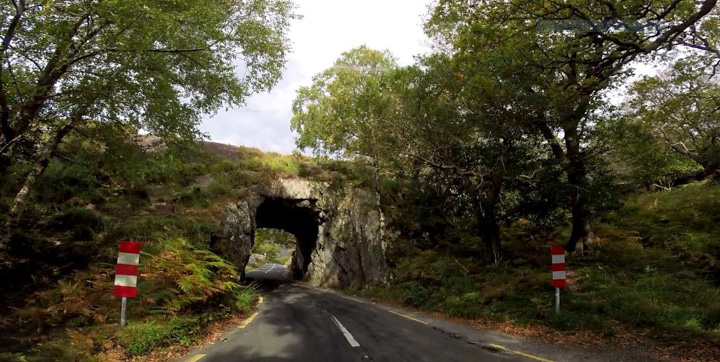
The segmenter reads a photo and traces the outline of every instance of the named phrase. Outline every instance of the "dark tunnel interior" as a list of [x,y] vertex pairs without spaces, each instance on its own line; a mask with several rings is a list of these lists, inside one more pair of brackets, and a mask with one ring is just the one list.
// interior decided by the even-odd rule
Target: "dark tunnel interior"
[[311,260],[312,253],[316,247],[320,221],[319,210],[315,205],[315,200],[303,200],[276,198],[267,198],[258,208],[256,214],[256,227],[281,229],[294,235],[297,242],[296,249],[293,254],[291,270],[293,278],[299,280],[303,278],[307,271]]

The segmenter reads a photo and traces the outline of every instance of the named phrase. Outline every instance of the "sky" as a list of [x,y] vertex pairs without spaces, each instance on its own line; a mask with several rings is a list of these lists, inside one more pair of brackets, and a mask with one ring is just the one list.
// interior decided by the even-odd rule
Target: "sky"
[[291,132],[289,126],[292,115],[292,103],[299,87],[311,85],[313,76],[332,66],[342,53],[363,44],[378,50],[390,50],[402,66],[413,63],[413,56],[427,52],[426,38],[422,30],[422,20],[432,0],[297,0],[298,12],[304,18],[293,22],[289,35],[292,47],[282,80],[269,92],[257,94],[247,99],[246,106],[222,110],[215,115],[204,118],[199,130],[209,134],[212,141],[240,146],[256,147],[264,151],[271,151],[288,154],[295,150],[295,134]]

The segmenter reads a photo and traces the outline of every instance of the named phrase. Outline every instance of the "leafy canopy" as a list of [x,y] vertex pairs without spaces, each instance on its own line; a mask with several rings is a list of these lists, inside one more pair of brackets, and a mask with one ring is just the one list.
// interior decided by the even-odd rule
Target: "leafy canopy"
[[141,128],[167,138],[192,138],[199,135],[196,128],[201,114],[212,112],[224,105],[240,105],[249,94],[270,89],[280,77],[288,48],[287,32],[290,20],[296,17],[290,0],[228,0],[206,1],[182,0],[79,0],[34,1],[17,0],[0,4],[0,27],[4,42],[1,50],[0,87],[3,121],[2,128],[5,143],[32,130],[37,132],[58,120],[68,119],[74,112],[96,121],[127,124],[137,129]]
[[294,116],[291,123],[291,128],[300,134],[296,144],[302,149],[310,148],[319,154],[342,154],[346,156],[360,155],[377,157],[376,143],[382,136],[382,127],[384,119],[384,111],[388,105],[389,99],[382,90],[380,80],[382,74],[397,67],[395,60],[389,52],[373,50],[364,45],[343,54],[332,67],[314,77],[312,85],[299,90],[293,105]]

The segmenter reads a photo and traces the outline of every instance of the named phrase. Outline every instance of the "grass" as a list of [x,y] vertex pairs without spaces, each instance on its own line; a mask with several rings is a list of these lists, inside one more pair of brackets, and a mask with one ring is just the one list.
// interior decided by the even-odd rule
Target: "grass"
[[396,270],[397,277],[393,285],[350,292],[387,300],[453,317],[505,322],[523,326],[541,325],[568,332],[586,330],[609,336],[625,330],[634,330],[658,340],[673,344],[702,338],[720,341],[720,280],[718,271],[720,228],[720,187],[702,184],[696,184],[668,192],[639,195],[631,198],[621,210],[607,216],[596,227],[597,241],[589,255],[569,257],[567,262],[569,285],[562,293],[562,312],[559,317],[553,312],[554,291],[550,284],[549,259],[549,242],[526,239],[517,225],[505,230],[505,249],[514,259],[498,266],[479,265],[473,258],[462,258],[448,250],[436,249],[417,253],[400,261]]
[[[222,234],[219,218],[226,204],[248,197],[277,178],[302,178],[325,181],[345,178],[357,170],[354,165],[338,161],[319,161],[299,155],[283,155],[242,147],[233,153],[202,154],[193,149],[168,145],[168,150],[155,153],[140,153],[132,143],[122,152],[104,152],[104,148],[73,138],[62,145],[68,160],[52,160],[23,216],[23,227],[12,238],[13,253],[32,261],[33,277],[17,278],[16,289],[6,296],[8,303],[0,308],[0,329],[13,331],[10,339],[1,339],[0,359],[49,360],[117,360],[145,354],[164,346],[192,344],[199,330],[213,321],[253,310],[256,300],[255,287],[238,286],[236,269],[210,250],[211,237]],[[124,329],[118,326],[118,300],[111,294],[118,241],[128,239],[143,243],[141,259],[138,297],[131,300],[131,323]],[[30,166],[18,163],[0,183],[0,222],[4,217]],[[289,263],[289,257],[277,258],[278,249],[273,243],[294,247],[285,234],[282,240],[264,240],[260,231],[258,248],[264,245],[273,262]]]

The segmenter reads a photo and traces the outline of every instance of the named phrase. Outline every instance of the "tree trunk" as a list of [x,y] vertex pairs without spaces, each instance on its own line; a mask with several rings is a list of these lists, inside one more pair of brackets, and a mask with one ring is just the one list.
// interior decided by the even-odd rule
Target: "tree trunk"
[[585,198],[580,196],[578,191],[576,196],[573,197],[572,206],[572,231],[569,239],[565,246],[566,250],[571,253],[577,250],[582,251],[590,241],[592,232],[591,230],[590,217],[587,206],[585,202]]
[[[480,234],[484,244],[485,253],[485,257],[488,264],[498,265],[502,259],[502,255],[500,235],[500,226],[498,220],[498,204],[500,200],[500,196],[504,184],[505,170],[504,166],[496,171],[491,178],[492,182],[489,189],[485,190],[480,190],[478,195],[479,199],[480,210],[478,224],[480,228]],[[505,142],[505,153],[509,148],[509,144]],[[506,158],[504,154],[501,159]]]
[[376,205],[379,215],[379,227],[378,236],[382,251],[385,253],[387,245],[386,246],[387,241],[385,235],[385,226],[386,222],[384,213],[382,209],[380,173],[379,163],[377,157],[373,157],[372,159],[374,171],[375,190],[375,199]]
[[499,264],[502,259],[502,254],[500,236],[500,228],[494,206],[487,206],[481,211],[479,219],[480,234],[483,241],[485,252],[486,263],[495,265]]
[[51,139],[47,141],[42,152],[32,168],[26,177],[23,185],[19,192],[17,193],[7,219],[3,225],[0,237],[0,250],[6,250],[13,231],[16,227],[25,208],[32,190],[38,180],[46,170],[52,157],[65,136],[73,129],[75,124],[82,118],[82,114],[76,114],[68,123],[59,129]]
[[10,167],[11,163],[11,159],[3,153],[0,153],[0,180],[1,178],[2,180],[5,175],[8,168]]
[[587,197],[587,180],[586,161],[580,148],[580,143],[575,129],[565,129],[565,135],[568,164],[568,181],[572,188],[571,198],[570,202],[572,214],[572,233],[564,248],[569,252],[573,252],[577,250],[583,250],[590,240],[591,234],[591,226],[590,221],[591,217]]
[[703,168],[703,179],[705,178],[709,178],[712,180],[716,181],[720,179],[720,174],[719,165],[712,161],[708,161],[702,164]]

